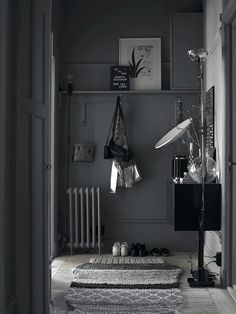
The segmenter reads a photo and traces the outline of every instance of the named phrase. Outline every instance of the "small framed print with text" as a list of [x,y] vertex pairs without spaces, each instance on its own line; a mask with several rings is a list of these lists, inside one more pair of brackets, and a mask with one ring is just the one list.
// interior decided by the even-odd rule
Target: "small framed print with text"
[[129,73],[129,67],[127,66],[111,66],[111,78],[110,89],[113,90],[118,90],[120,91],[125,90],[129,90],[129,78],[130,80]]

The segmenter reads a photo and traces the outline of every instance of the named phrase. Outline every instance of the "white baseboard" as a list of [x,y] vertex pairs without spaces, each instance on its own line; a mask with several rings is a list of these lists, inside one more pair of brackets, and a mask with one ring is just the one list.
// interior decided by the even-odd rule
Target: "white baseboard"
[[227,287],[227,290],[234,301],[236,304],[236,286],[232,286],[234,287]]

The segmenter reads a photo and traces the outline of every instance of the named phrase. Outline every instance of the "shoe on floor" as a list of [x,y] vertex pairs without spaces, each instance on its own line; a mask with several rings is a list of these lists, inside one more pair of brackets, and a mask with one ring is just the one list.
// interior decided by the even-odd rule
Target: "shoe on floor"
[[169,250],[166,248],[162,248],[161,251],[161,255],[164,256],[169,256],[170,254]]
[[145,245],[145,243],[141,244],[139,246],[139,256],[142,257],[146,256],[148,252],[147,251]]
[[121,249],[120,242],[115,242],[112,248],[112,254],[114,257],[119,256],[120,256],[121,252]]
[[157,248],[153,248],[151,251],[151,255],[156,256],[161,256],[161,251]]
[[139,254],[139,245],[141,244],[137,243],[137,244],[132,243],[132,246],[130,251],[130,255],[134,257],[138,256]]
[[128,256],[128,253],[129,251],[127,242],[123,242],[122,241],[120,250],[121,256]]

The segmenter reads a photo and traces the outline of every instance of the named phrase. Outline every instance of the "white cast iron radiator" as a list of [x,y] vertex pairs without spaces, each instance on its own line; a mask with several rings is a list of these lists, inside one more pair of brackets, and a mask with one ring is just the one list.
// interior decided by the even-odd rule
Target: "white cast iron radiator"
[[71,256],[73,253],[73,249],[84,248],[97,248],[100,256],[101,244],[101,222],[100,199],[100,188],[96,188],[92,187],[90,188],[86,187],[86,188],[81,187],[79,188],[76,187],[74,188],[71,187],[67,189],[68,198],[69,220],[69,234],[70,240]]

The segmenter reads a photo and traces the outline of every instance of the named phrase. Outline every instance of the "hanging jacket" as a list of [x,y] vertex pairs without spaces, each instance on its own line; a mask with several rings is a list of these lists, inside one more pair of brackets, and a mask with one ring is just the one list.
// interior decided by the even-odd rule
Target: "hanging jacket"
[[[113,157],[112,163],[111,174],[110,187],[111,193],[115,193],[117,187],[130,188],[132,187],[134,183],[142,180],[133,157],[129,160],[122,160],[121,158],[117,158]],[[117,106],[115,110],[115,113],[113,121],[112,134],[112,139],[115,144],[120,146],[130,152],[130,148],[128,144],[127,133],[126,131],[124,118],[122,110],[120,103],[120,98],[118,95],[117,100]]]

